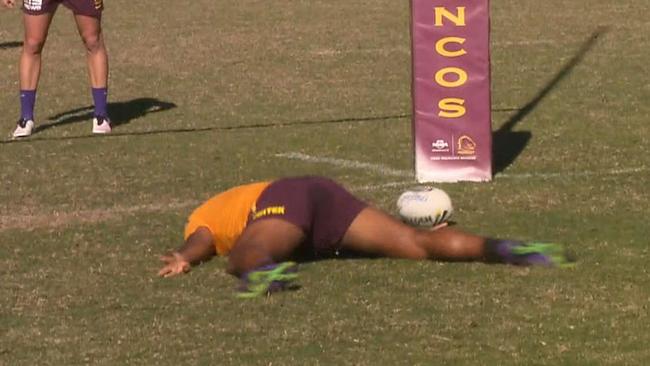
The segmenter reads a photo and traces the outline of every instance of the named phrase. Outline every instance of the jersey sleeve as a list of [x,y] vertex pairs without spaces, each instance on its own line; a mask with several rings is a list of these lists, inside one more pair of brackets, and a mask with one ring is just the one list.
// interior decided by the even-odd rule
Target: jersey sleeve
[[185,226],[184,233],[184,240],[187,240],[189,236],[193,234],[199,227],[205,227],[209,229],[209,227],[207,223],[197,215],[194,214],[189,217],[188,221]]

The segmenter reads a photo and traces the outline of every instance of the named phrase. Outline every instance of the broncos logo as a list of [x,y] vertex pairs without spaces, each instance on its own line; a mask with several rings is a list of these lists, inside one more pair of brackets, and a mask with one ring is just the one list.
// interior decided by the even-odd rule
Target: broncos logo
[[457,148],[457,153],[463,155],[474,155],[476,151],[476,144],[474,140],[468,136],[467,135],[463,135],[458,139]]

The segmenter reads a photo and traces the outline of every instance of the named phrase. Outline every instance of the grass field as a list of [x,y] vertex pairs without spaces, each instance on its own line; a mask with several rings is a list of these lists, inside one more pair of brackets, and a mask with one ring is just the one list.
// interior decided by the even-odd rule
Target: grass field
[[[576,268],[564,270],[376,259],[324,261],[302,265],[299,291],[246,302],[234,298],[235,279],[224,274],[225,260],[217,259],[180,278],[156,279],[157,255],[179,245],[185,218],[200,201],[231,185],[289,175],[324,174],[340,181],[357,194],[393,212],[395,198],[412,183],[409,2],[390,0],[239,1],[207,0],[168,2],[108,0],[103,22],[111,59],[110,108],[116,125],[113,136],[91,137],[91,103],[82,45],[67,10],[58,11],[46,48],[37,104],[38,133],[23,141],[8,140],[19,112],[17,74],[22,28],[19,11],[0,10],[0,182],[0,365],[431,365],[435,364],[474,365],[639,365],[650,364],[649,185],[650,45],[647,0],[492,1],[493,126],[501,165],[493,183],[444,184],[456,206],[455,220],[465,228],[488,235],[564,242],[579,255]],[[529,143],[518,150],[507,144],[522,137]]]

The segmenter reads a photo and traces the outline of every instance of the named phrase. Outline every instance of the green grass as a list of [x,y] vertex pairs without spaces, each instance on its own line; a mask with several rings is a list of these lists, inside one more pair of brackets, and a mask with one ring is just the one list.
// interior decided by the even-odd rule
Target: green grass
[[[81,42],[65,8],[57,14],[47,43],[37,104],[37,121],[47,127],[25,141],[8,141],[17,114],[17,48],[0,48],[0,107],[1,115],[0,161],[0,365],[154,364],[287,365],[429,365],[433,364],[504,365],[648,364],[650,339],[648,259],[650,173],[649,142],[650,87],[646,78],[650,25],[638,16],[647,10],[646,0],[612,1],[492,1],[493,126],[496,131],[527,106],[531,106],[512,131],[532,135],[529,144],[492,183],[443,184],[456,205],[455,219],[462,227],[488,235],[563,242],[579,255],[576,268],[566,270],[391,260],[329,260],[301,265],[299,291],[244,302],[234,296],[235,279],[224,274],[225,260],[217,259],[182,277],[164,280],[155,277],[158,255],[179,245],[185,218],[200,201],[234,184],[297,174],[324,174],[339,180],[361,196],[390,211],[409,178],[383,175],[374,171],[282,158],[278,154],[297,152],[313,156],[360,161],[405,171],[411,170],[409,2],[391,1],[207,1],[179,2],[152,9],[150,3],[115,0],[107,4],[104,22],[111,61],[111,99],[122,122],[111,137],[92,137],[86,108],[91,104]],[[18,11],[0,11],[0,44],[22,40],[22,26]]]

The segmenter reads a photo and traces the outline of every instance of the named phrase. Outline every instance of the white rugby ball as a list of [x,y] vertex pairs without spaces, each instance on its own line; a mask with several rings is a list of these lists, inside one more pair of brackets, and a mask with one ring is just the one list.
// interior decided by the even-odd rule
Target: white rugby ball
[[408,190],[401,194],[397,201],[397,206],[399,215],[403,221],[411,225],[418,226],[434,226],[448,221],[453,213],[453,207],[449,195],[441,189],[430,187],[422,187]]

